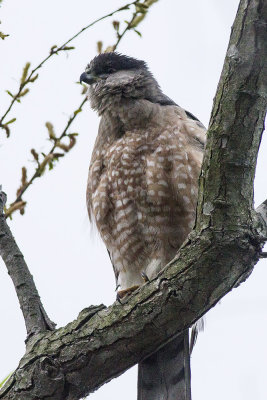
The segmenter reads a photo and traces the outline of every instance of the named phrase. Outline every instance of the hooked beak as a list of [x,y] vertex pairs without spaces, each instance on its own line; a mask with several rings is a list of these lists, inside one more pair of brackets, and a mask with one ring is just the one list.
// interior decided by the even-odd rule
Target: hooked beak
[[84,72],[83,72],[80,77],[80,83],[84,82],[88,84],[89,85],[93,84],[96,80],[97,78],[94,76],[88,73]]

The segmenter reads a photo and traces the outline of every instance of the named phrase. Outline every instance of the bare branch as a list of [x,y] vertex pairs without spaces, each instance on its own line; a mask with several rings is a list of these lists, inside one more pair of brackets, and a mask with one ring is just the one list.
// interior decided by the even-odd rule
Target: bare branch
[[266,76],[262,71],[267,62],[267,52],[264,48],[267,7],[265,0],[241,0],[231,37],[223,71],[214,104],[200,186],[199,203],[196,227],[182,247],[174,260],[153,280],[147,283],[122,304],[116,303],[108,308],[101,306],[93,306],[82,311],[77,320],[54,332],[44,333],[33,338],[18,368],[0,394],[0,398],[6,400],[31,400],[41,398],[77,400],[124,371],[150,354],[198,319],[251,272],[260,255],[264,239],[252,206],[253,194],[253,179],[266,106]]
[[[24,89],[29,83],[33,83],[37,79],[38,75],[36,73],[51,57],[60,52],[74,49],[75,48],[67,46],[67,45],[84,32],[99,22],[110,17],[119,12],[129,9],[130,6],[138,4],[140,0],[135,0],[97,19],[83,28],[73,36],[60,46],[55,46],[57,45],[51,47],[49,55],[42,60],[35,68],[33,68],[28,76],[27,75],[28,70],[22,76],[21,82],[17,93],[13,95],[11,93],[12,100],[9,106],[0,119],[0,128],[4,129],[8,138],[11,133],[7,129],[4,120],[11,110],[14,104],[18,101],[20,97],[26,93],[23,94]],[[24,68],[24,72],[26,66],[31,67],[28,62]]]
[[7,224],[3,211],[6,199],[6,195],[2,192],[1,185],[0,188],[0,254],[6,265],[9,274],[13,282],[24,318],[27,332],[27,340],[34,334],[48,330],[52,330],[55,328],[55,324],[49,319],[43,307],[37,290],[24,258],[17,245]]
[[[38,154],[33,148],[31,151],[37,164],[36,170],[29,180],[20,186],[17,192],[17,196],[16,198],[5,211],[6,218],[11,217],[14,212],[19,210],[22,215],[24,214],[25,210],[26,202],[22,200],[22,196],[36,179],[42,176],[45,170],[47,165],[49,165],[49,169],[53,169],[54,161],[58,161],[59,157],[64,157],[64,153],[59,154],[55,152],[56,148],[60,148],[66,152],[67,152],[75,145],[76,141],[74,136],[68,135],[68,129],[76,118],[79,112],[81,112],[86,101],[86,99],[84,99],[77,109],[73,113],[69,119],[62,133],[59,137],[55,137],[54,133],[50,130],[49,132],[49,136],[54,142],[54,144],[48,153],[44,155],[44,159],[41,165],[38,159]],[[114,45],[110,47],[109,51],[115,51],[123,37],[125,36],[127,32],[135,28],[144,18],[149,8],[156,0],[146,0],[142,3],[138,0],[137,0],[122,7],[90,24],[81,30],[59,48],[53,46],[52,50],[53,54],[59,50],[67,47],[65,46],[82,33],[82,32],[101,20],[113,15],[120,11],[128,9],[131,5],[135,5],[135,11],[133,12],[131,20],[126,25],[126,27],[121,34],[117,31],[117,39]],[[27,82],[27,73],[30,65],[27,63],[23,71],[21,82],[23,83]],[[38,68],[43,65],[45,61],[49,59],[51,55],[50,54],[39,66],[34,69],[28,79],[30,79],[31,75],[35,73]],[[60,141],[67,136],[71,138],[69,145],[66,145]],[[8,136],[11,135],[7,123],[1,127],[5,129]],[[137,21],[137,16],[142,16],[142,18]],[[51,128],[47,125],[48,130]],[[1,126],[1,120],[0,121],[0,128]]]
[[138,14],[138,11],[135,11],[133,14],[131,19],[130,22],[127,23],[125,28],[122,32],[121,35],[118,31],[117,34],[117,40],[115,44],[108,50],[113,51],[115,51],[117,48],[120,42],[127,32],[128,31],[132,29],[132,24]]
[[[11,203],[9,207],[5,211],[5,217],[7,218],[11,216],[16,210],[20,210],[25,207],[26,203],[22,201],[22,195],[27,191],[30,186],[37,178],[41,177],[45,170],[47,165],[51,162],[58,159],[59,156],[64,156],[64,152],[59,154],[55,152],[58,147],[62,149],[61,141],[63,138],[68,136],[68,130],[73,122],[76,118],[78,114],[77,110],[81,111],[83,107],[87,100],[86,97],[81,103],[76,111],[70,116],[66,125],[59,137],[51,137],[51,133],[50,138],[54,142],[47,154],[45,155],[42,164],[37,159],[38,155],[34,149],[31,150],[32,154],[34,151],[34,157],[37,162],[37,167],[34,173],[29,180],[24,183],[19,189],[17,193],[17,197],[14,202]],[[65,152],[68,152],[73,146],[71,141],[71,145],[65,147]],[[21,207],[17,205],[22,204]]]

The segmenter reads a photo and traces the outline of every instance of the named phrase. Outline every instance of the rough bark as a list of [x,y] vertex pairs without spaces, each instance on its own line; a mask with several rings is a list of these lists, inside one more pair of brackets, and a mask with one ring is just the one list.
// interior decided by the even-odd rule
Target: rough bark
[[266,71],[267,59],[266,38],[267,0],[241,0],[233,28],[228,49],[213,108],[208,135],[208,139],[200,182],[200,191],[196,226],[174,260],[152,281],[146,284],[122,304],[116,302],[108,308],[102,305],[89,307],[81,312],[77,319],[66,326],[55,331],[35,334],[28,342],[27,350],[18,367],[1,392],[0,398],[6,400],[61,399],[76,400],[96,389],[152,353],[184,329],[188,327],[218,302],[221,298],[250,274],[260,255],[262,246],[267,236],[266,217],[267,207],[264,203],[259,210],[261,219],[253,209],[253,183],[258,149],[261,137],[266,106]]
[[24,259],[23,255],[18,247],[12,234],[6,222],[6,219],[3,210],[6,200],[6,196],[1,190],[1,185],[0,187],[0,253],[7,268],[9,274],[13,282],[23,315],[24,317],[28,339],[35,334],[47,330],[52,330],[55,328],[55,324],[50,320],[45,311],[40,298],[32,276]]

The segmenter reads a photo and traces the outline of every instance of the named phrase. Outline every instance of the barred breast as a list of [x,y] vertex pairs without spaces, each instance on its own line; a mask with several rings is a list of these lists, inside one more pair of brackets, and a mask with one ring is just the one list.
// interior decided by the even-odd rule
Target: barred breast
[[198,179],[201,166],[203,150],[202,144],[205,139],[205,129],[199,126],[196,121],[188,118],[183,110],[178,107],[166,107],[164,118],[157,115],[145,129],[133,129],[120,136],[106,136],[104,140],[98,141],[95,147],[89,171],[87,201],[89,212],[94,220],[111,257],[118,285],[121,290],[143,283],[141,272],[145,273],[149,279],[153,278],[163,266],[172,259],[192,228],[194,223],[197,197]]

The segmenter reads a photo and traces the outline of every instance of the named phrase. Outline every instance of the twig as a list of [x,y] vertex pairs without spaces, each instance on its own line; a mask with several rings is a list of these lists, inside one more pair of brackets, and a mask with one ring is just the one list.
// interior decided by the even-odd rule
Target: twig
[[132,29],[131,25],[138,14],[138,11],[135,11],[132,16],[131,20],[126,26],[126,27],[120,35],[118,32],[117,36],[117,40],[114,46],[112,46],[114,51],[116,50],[121,40],[127,32],[128,31]]
[[[158,1],[159,0],[146,0],[142,3],[140,2],[136,2],[136,10],[133,14],[131,19],[130,22],[125,21],[127,24],[126,28],[125,28],[121,34],[117,31],[117,41],[115,45],[113,47],[113,51],[115,51],[121,40],[126,33],[126,32],[130,30],[134,30],[141,37],[141,33],[135,29],[143,20],[145,17],[148,11],[149,7],[154,3]],[[116,29],[114,25],[115,31]]]
[[27,340],[33,335],[40,332],[55,329],[55,324],[50,320],[45,311],[41,302],[41,300],[34,282],[23,256],[17,245],[13,236],[6,222],[3,210],[6,200],[6,195],[2,192],[2,188],[0,184],[0,254],[6,265],[9,274],[13,282],[24,318],[27,332]]
[[[32,176],[28,182],[26,182],[19,192],[15,201],[11,203],[10,207],[6,210],[5,215],[6,218],[10,217],[14,211],[23,209],[27,203],[22,201],[22,196],[29,187],[35,180],[41,176],[44,171],[45,165],[38,163],[38,167],[36,168],[35,172]],[[45,158],[48,164],[50,158],[52,161],[55,150],[58,146],[57,144],[61,141],[61,139],[67,136],[67,132],[69,128],[79,113],[74,112],[68,121],[63,131],[60,136],[54,139],[54,143]],[[82,110],[84,104],[86,103],[87,99],[85,98],[79,106],[77,110]]]
[[129,3],[124,6],[117,9],[97,19],[83,28],[59,47],[53,45],[51,48],[50,54],[46,57],[33,69],[31,71],[28,77],[21,82],[18,92],[14,95],[12,95],[12,100],[9,106],[6,111],[0,119],[0,127],[6,130],[4,122],[5,117],[9,114],[14,104],[19,98],[25,86],[37,78],[38,75],[34,75],[51,57],[61,51],[73,49],[66,46],[82,33],[97,23],[109,17],[110,17],[119,12],[129,9],[130,6],[138,4],[140,0],[136,0]]
[[[53,155],[56,148],[61,139],[67,136],[67,131],[71,124],[78,115],[75,111],[70,118],[65,128],[62,133],[58,138],[54,138],[54,144],[46,156],[42,164],[38,163],[38,158],[34,157],[38,164],[38,166],[29,181],[25,182],[20,188],[17,193],[17,197],[14,202],[11,203],[9,207],[5,212],[6,218],[11,216],[15,211],[19,210],[23,215],[26,202],[22,201],[22,196],[29,187],[35,180],[41,176],[44,171],[45,166],[49,163],[53,161]],[[136,5],[136,8],[132,15],[131,21],[126,22],[126,26],[122,33],[117,32],[117,40],[113,46],[111,46],[112,51],[116,50],[120,42],[127,32],[135,28],[143,19],[146,14],[149,7],[155,1],[153,1],[146,5],[146,0],[143,4],[138,0],[124,6],[109,14],[95,21],[91,24],[81,30],[59,48],[57,50],[53,50],[54,53],[68,44],[75,38],[85,30],[97,22],[114,14],[119,11],[127,9],[132,5]],[[32,72],[28,79],[30,79],[31,75],[35,73],[38,68],[49,58],[52,56],[50,55],[36,68]],[[86,98],[77,109],[81,110],[83,106],[86,101]],[[59,156],[63,156],[65,154],[58,154]]]

